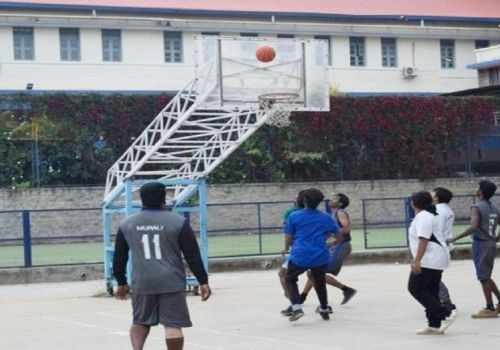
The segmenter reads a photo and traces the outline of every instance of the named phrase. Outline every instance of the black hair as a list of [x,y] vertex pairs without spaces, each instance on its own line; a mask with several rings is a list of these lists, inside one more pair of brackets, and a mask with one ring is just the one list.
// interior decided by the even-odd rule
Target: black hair
[[432,191],[434,191],[438,201],[438,203],[449,203],[453,197],[453,193],[449,190],[443,187],[437,187]]
[[349,197],[342,193],[336,193],[335,196],[339,197],[339,201],[341,204],[341,209],[344,209],[348,207],[350,203]]
[[300,190],[297,196],[296,203],[296,204],[298,207],[303,208],[305,207],[304,198],[305,200],[305,190],[301,190],[301,192]]
[[437,211],[435,205],[432,204],[432,197],[430,193],[426,191],[420,191],[412,194],[411,197],[412,202],[415,208],[428,211],[429,212],[434,215],[437,215]]
[[494,183],[488,180],[483,180],[479,181],[479,189],[482,193],[484,199],[488,200],[495,194],[497,187]]
[[322,192],[318,189],[314,188],[309,188],[304,191],[304,202],[307,208],[316,209],[321,202],[324,198],[324,196]]
[[159,182],[151,182],[144,185],[140,188],[140,195],[142,203],[144,207],[153,208],[163,208],[165,204],[166,192],[165,185]]

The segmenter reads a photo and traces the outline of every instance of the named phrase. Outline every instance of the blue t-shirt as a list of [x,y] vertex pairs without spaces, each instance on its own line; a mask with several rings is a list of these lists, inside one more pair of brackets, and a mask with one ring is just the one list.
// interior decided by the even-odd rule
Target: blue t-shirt
[[335,233],[339,230],[338,226],[330,215],[319,210],[306,208],[301,210],[291,213],[287,220],[284,233],[293,236],[292,246],[290,252],[290,261],[299,266],[306,267],[315,267],[330,263],[330,255],[329,248],[326,243],[326,240],[330,234]]

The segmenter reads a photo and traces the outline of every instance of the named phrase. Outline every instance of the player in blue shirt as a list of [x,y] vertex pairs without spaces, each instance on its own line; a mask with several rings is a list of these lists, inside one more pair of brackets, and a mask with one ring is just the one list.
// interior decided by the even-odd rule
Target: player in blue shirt
[[339,230],[338,226],[330,215],[317,209],[318,206],[324,198],[323,192],[315,188],[311,188],[304,191],[304,200],[305,208],[290,214],[285,227],[285,250],[290,249],[289,263],[285,280],[293,311],[289,319],[291,321],[296,321],[304,315],[300,302],[300,296],[297,283],[300,275],[306,271],[310,270],[315,282],[315,288],[320,304],[319,313],[324,320],[328,320],[329,316],[327,292],[325,282],[325,276],[330,259],[330,255],[329,248],[325,241],[333,234]]

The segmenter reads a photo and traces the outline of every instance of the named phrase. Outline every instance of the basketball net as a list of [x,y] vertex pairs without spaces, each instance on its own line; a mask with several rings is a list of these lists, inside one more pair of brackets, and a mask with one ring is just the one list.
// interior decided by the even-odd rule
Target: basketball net
[[265,123],[280,128],[289,126],[291,122],[289,118],[291,113],[291,108],[293,101],[298,98],[298,94],[292,93],[271,93],[267,94],[263,94],[259,96],[259,106],[261,110],[267,111],[267,118]]

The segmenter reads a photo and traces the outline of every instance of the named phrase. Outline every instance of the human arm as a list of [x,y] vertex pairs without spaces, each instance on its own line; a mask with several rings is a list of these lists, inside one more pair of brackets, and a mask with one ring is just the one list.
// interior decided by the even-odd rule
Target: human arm
[[428,241],[429,240],[423,237],[419,237],[419,239],[415,256],[411,263],[411,268],[412,272],[416,274],[420,274],[421,272],[421,261],[425,253],[427,247]]
[[291,247],[293,242],[293,236],[296,230],[295,223],[293,218],[293,214],[291,214],[288,218],[285,224],[284,230],[285,234],[284,241],[284,248],[281,253],[283,256],[287,253],[289,253]]
[[113,274],[117,282],[117,288],[115,292],[115,296],[117,299],[124,300],[128,298],[129,292],[129,286],[127,282],[126,272],[126,268],[128,260],[129,247],[127,242],[120,227],[117,233],[115,244],[114,254],[113,259]]
[[351,230],[351,225],[350,220],[348,214],[344,211],[340,210],[336,212],[336,217],[339,224],[339,228],[335,235],[335,239],[332,243],[332,244],[336,244],[342,242],[343,240],[344,235],[349,234]]
[[469,235],[480,228],[480,218],[479,211],[477,207],[472,207],[471,212],[471,222],[469,227],[461,234],[453,238],[447,239],[446,242],[448,244],[453,243]]
[[208,276],[203,263],[197,241],[194,233],[191,227],[186,220],[179,235],[179,243],[184,257],[191,271],[194,275],[200,285],[200,293],[203,301],[207,300],[211,294],[211,290],[208,284]]
[[293,242],[293,236],[289,234],[285,234],[284,243],[284,250],[280,253],[283,255],[284,255],[289,252],[289,250]]

